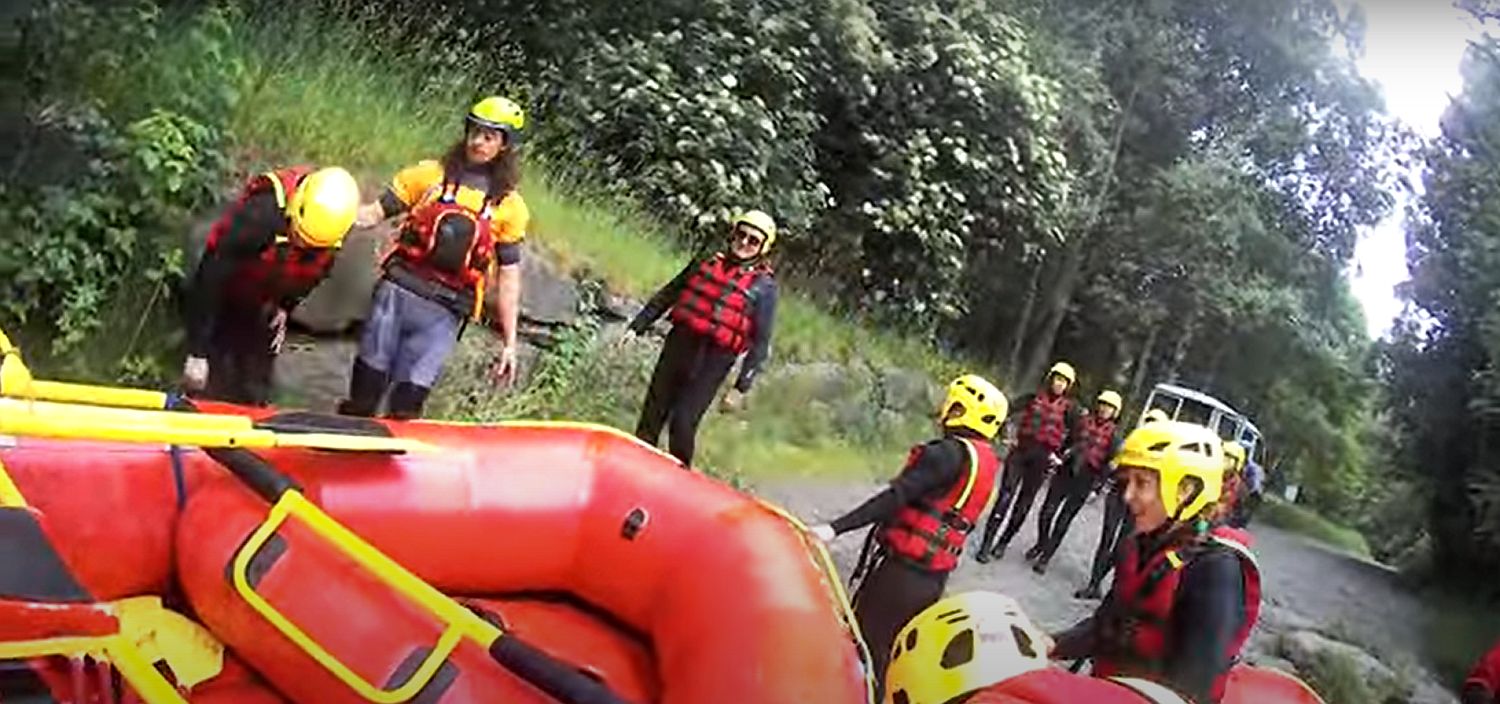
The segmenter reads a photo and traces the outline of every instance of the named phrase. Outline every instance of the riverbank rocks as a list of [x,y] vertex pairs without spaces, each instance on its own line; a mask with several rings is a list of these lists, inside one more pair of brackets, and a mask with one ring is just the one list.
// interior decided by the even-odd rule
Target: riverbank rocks
[[[1346,680],[1351,675],[1358,682],[1344,682],[1350,685],[1362,685],[1377,702],[1409,702],[1413,689],[1407,678],[1369,653],[1353,645],[1336,640],[1310,630],[1300,630],[1287,633],[1281,639],[1281,655],[1288,661],[1296,665],[1298,672],[1312,680],[1327,678]],[[1332,683],[1323,681],[1322,686],[1327,687]]]

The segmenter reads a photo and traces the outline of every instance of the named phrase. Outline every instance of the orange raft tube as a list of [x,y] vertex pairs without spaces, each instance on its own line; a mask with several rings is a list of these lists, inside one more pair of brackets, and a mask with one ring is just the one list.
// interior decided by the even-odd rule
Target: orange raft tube
[[[837,584],[806,535],[776,510],[709,478],[684,471],[674,460],[611,428],[564,424],[506,424],[495,426],[363,421],[291,413],[280,420],[425,441],[437,451],[387,455],[276,448],[257,453],[301,485],[305,496],[344,526],[426,582],[599,681],[630,702],[864,702],[868,698],[859,652]],[[105,601],[182,589],[197,619],[278,693],[293,702],[371,702],[254,608],[229,576],[236,553],[266,518],[269,506],[199,450],[154,445],[20,438],[0,446],[0,460],[33,512],[45,518],[46,531],[62,562],[94,599]],[[246,582],[252,591],[362,680],[393,689],[408,680],[436,643],[443,626],[404,601],[389,585],[359,570],[340,550],[293,519],[284,523],[249,561]],[[436,702],[553,702],[488,658],[482,647],[462,642],[414,700]],[[273,419],[259,411],[205,404],[204,409]]]

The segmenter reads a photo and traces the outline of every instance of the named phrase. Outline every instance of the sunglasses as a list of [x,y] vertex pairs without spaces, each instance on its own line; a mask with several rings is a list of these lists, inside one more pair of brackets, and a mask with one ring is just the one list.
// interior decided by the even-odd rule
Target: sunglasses
[[764,242],[767,239],[764,233],[756,229],[742,225],[735,229],[732,237],[733,241],[751,243],[758,245]]

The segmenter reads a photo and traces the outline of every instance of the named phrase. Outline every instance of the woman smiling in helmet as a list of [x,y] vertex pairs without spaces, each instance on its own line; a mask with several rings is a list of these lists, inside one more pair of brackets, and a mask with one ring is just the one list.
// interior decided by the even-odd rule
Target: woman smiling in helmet
[[1207,524],[1221,492],[1225,465],[1221,439],[1207,427],[1164,420],[1142,426],[1128,436],[1116,460],[1134,530],[1121,549],[1113,589],[1093,616],[1059,637],[1052,657],[1062,659],[1093,658],[1095,676],[1122,675],[1145,678],[1168,686],[1198,702],[1218,702],[1223,697],[1227,674],[1254,626],[1260,609],[1260,579],[1256,560],[1234,531]]
[[874,523],[879,553],[854,596],[855,614],[870,650],[876,683],[883,682],[886,664],[897,632],[915,615],[942,597],[948,576],[956,567],[966,539],[992,495],[1000,467],[991,445],[1007,414],[1009,404],[1001,391],[988,381],[975,375],[965,375],[951,382],[938,416],[942,437],[911,449],[905,466],[886,489],[831,523],[810,528],[823,541]]
[[384,263],[383,279],[377,285],[351,376],[349,396],[339,407],[344,414],[372,416],[389,386],[388,415],[397,418],[420,418],[428,394],[437,380],[466,321],[480,319],[488,287],[497,290],[497,316],[503,340],[494,369],[498,380],[509,381],[515,373],[517,321],[519,308],[521,247],[530,214],[517,189],[520,178],[520,141],[526,118],[520,106],[505,97],[487,97],[474,105],[465,119],[463,139],[454,144],[440,161],[426,160],[399,172],[379,200],[360,206],[357,224],[367,227],[402,213],[404,217],[395,247]]
[[670,452],[689,467],[695,454],[697,426],[738,357],[745,355],[736,383],[723,402],[728,411],[738,407],[768,356],[778,293],[773,271],[765,259],[778,234],[774,220],[763,211],[752,210],[739,215],[730,226],[728,248],[702,261],[692,262],[652,297],[630,324],[628,330],[640,336],[669,309],[672,325],[655,367],[635,433],[642,441],[656,445],[664,425],[669,425]]

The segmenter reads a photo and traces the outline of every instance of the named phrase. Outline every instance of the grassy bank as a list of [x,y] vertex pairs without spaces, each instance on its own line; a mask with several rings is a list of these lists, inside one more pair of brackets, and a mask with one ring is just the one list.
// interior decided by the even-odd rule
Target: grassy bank
[[[192,105],[181,96],[220,96],[222,107],[202,110],[222,130],[234,172],[240,174],[290,161],[341,164],[357,174],[367,197],[373,197],[397,168],[441,153],[459,134],[461,115],[478,92],[523,90],[477,78],[497,71],[410,36],[396,41],[378,13],[331,17],[306,4],[271,17],[253,17],[231,10],[207,10],[179,19],[165,19],[147,53],[129,71],[95,77],[86,89],[93,97],[136,113],[156,109],[157,96],[177,96],[173,105]],[[840,317],[792,290],[783,296],[776,327],[772,367],[752,395],[750,408],[736,415],[711,413],[700,438],[702,463],[735,476],[814,472],[841,475],[884,474],[896,468],[906,448],[929,431],[930,402],[884,405],[874,376],[827,393],[826,383],[797,376],[796,368],[817,362],[863,368],[914,370],[936,382],[959,367],[918,342]],[[434,413],[468,420],[543,417],[589,420],[631,429],[656,350],[654,341],[598,346],[591,331],[582,331],[544,355],[532,385],[516,394],[498,395],[484,382],[483,367],[492,344],[484,335],[469,334],[432,403]],[[534,217],[529,234],[535,250],[619,293],[643,298],[677,272],[689,258],[667,228],[630,204],[596,194],[585,181],[546,166],[544,154],[533,153],[521,188]]]
[[1364,536],[1357,531],[1330,521],[1310,509],[1269,497],[1256,512],[1256,519],[1285,530],[1299,534],[1322,543],[1332,548],[1366,559],[1372,559],[1372,554]]

